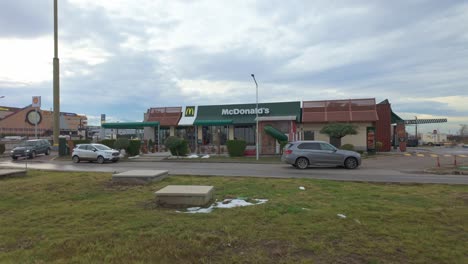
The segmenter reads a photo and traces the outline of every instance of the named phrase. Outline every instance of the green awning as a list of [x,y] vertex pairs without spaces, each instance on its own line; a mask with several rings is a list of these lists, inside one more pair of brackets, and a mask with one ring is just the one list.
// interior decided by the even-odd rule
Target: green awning
[[194,120],[194,125],[208,126],[225,125],[229,125],[233,123],[233,120],[196,120],[195,122]]
[[279,142],[283,141],[287,141],[288,139],[288,137],[280,131],[276,129],[271,126],[265,126],[264,129],[265,132],[271,136],[279,141]]
[[126,122],[110,123],[106,123],[102,124],[103,129],[104,128],[123,129],[142,129],[145,127],[157,127],[161,124],[160,123],[155,121],[156,122]]

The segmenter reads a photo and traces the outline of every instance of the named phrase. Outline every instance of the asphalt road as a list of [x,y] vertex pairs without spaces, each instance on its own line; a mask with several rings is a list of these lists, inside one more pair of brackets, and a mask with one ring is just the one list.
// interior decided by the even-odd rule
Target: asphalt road
[[[349,170],[341,168],[311,168],[304,170],[299,170],[285,164],[260,164],[238,163],[212,163],[190,162],[123,162],[100,164],[83,162],[76,165],[70,161],[55,161],[45,156],[39,157],[33,160],[23,160],[13,161],[6,159],[0,159],[0,168],[25,168],[27,163],[28,168],[48,170],[75,171],[120,172],[131,170],[150,169],[168,170],[170,175],[196,175],[219,176],[238,176],[284,178],[300,178],[323,179],[346,181],[380,182],[397,183],[432,183],[455,184],[468,184],[468,175],[438,175],[425,173],[424,169],[436,166],[436,159],[429,157],[407,157],[399,155],[391,155],[363,160],[362,166],[354,170]],[[453,157],[444,157],[440,159],[441,165],[451,164]],[[458,164],[468,164],[468,157],[463,160],[458,160]]]

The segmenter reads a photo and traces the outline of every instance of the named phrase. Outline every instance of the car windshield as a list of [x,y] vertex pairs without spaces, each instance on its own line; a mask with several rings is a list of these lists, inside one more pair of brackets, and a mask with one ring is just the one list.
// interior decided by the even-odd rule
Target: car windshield
[[104,145],[94,145],[95,148],[99,150],[110,150],[112,149]]
[[36,144],[36,142],[34,141],[26,141],[22,143],[21,142],[20,146],[35,146]]

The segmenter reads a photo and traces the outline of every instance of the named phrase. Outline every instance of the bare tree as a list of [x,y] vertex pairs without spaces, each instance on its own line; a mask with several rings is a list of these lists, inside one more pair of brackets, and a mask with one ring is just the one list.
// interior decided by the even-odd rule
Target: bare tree
[[468,125],[466,124],[460,124],[460,135],[463,140],[464,137],[466,133],[467,135],[468,129]]

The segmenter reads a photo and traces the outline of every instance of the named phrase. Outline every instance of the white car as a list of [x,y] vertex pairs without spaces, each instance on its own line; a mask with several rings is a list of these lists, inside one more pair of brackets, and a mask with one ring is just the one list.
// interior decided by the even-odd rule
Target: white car
[[116,162],[120,159],[120,154],[118,150],[112,149],[102,144],[78,144],[73,150],[72,155],[72,159],[74,163],[78,163],[81,161],[97,161],[100,165],[106,161]]

